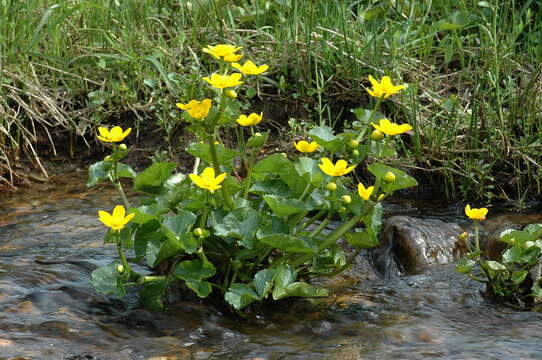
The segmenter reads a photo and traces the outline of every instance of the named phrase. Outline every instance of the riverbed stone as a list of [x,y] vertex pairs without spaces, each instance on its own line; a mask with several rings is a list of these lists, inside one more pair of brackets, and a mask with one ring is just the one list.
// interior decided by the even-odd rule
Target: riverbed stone
[[465,252],[465,248],[458,239],[463,230],[458,224],[435,219],[422,219],[405,216],[393,216],[384,221],[379,244],[371,253],[371,260],[376,270],[386,278],[401,274],[417,274],[425,267],[432,264],[444,264],[452,262],[460,258]]

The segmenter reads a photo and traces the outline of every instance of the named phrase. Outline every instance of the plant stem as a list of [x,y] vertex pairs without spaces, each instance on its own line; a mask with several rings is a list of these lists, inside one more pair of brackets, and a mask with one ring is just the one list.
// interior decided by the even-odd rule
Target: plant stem
[[478,220],[474,220],[475,239],[475,247],[477,252],[481,251],[480,250],[479,235],[479,222]]
[[[380,105],[382,101],[382,98],[377,98],[377,101],[374,108],[372,110],[369,117],[369,122],[372,121],[377,109]],[[361,133],[357,136],[356,141],[360,141],[363,135],[363,132],[359,132]]]
[[[328,235],[325,241],[321,243],[318,247],[317,253],[319,253],[334,243],[347,232],[353,227],[362,219],[363,215],[356,215],[329,234]],[[295,260],[291,264],[292,268],[297,268],[311,258],[314,254],[306,254]],[[328,218],[322,222],[324,223]]]
[[[118,192],[125,207],[127,209],[131,206],[127,198],[120,182],[120,180],[118,174],[118,162],[116,159],[113,164],[113,183],[117,191]],[[113,150],[116,151],[116,145]]]
[[[215,139],[214,134],[209,136],[208,135],[208,140],[214,171],[217,176],[220,172],[220,168],[217,154],[216,150]],[[225,204],[231,210],[235,209],[235,204],[234,204],[228,189],[227,184],[223,183],[222,186],[222,192]]]
[[300,229],[298,230],[302,230],[309,226],[319,219],[319,218],[325,214],[325,210],[321,210],[311,218],[301,225]]

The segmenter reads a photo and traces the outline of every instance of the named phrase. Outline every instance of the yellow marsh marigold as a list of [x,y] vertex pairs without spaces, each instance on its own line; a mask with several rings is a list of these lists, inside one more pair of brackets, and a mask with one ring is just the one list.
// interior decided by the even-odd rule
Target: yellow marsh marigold
[[485,215],[486,216],[488,212],[488,208],[482,208],[476,209],[478,208],[472,208],[472,210],[469,204],[465,206],[465,213],[470,219],[475,220],[480,220],[482,221],[486,219]]
[[376,81],[370,74],[369,79],[373,87],[372,91],[371,89],[366,89],[369,94],[374,97],[379,98],[387,98],[405,88],[405,85],[394,85],[391,81],[390,77],[386,76],[382,77],[381,82]]
[[239,71],[245,75],[259,75],[267,71],[269,67],[270,66],[266,65],[257,66],[251,60],[247,60],[242,66],[238,63],[232,63],[232,67],[239,70]]
[[124,132],[120,126],[114,126],[110,132],[107,128],[103,127],[99,127],[98,130],[100,135],[97,136],[98,139],[105,142],[119,142],[123,140],[131,131],[131,128],[126,129]]
[[374,186],[370,186],[366,188],[365,187],[362,183],[358,183],[358,193],[359,195],[363,200],[368,201],[374,189]]
[[355,165],[347,167],[347,162],[344,160],[338,160],[334,165],[329,158],[321,158],[321,164],[319,164],[320,169],[326,174],[330,176],[342,176],[352,171],[357,166]]
[[294,142],[294,145],[297,150],[303,153],[311,153],[317,150],[319,146],[318,142],[313,142],[309,143],[303,140],[298,142]]
[[230,87],[234,87],[243,84],[243,82],[238,80],[240,80],[243,75],[239,73],[235,73],[231,75],[222,75],[215,73],[208,77],[204,77],[203,80],[207,82],[215,88],[221,89]]
[[223,173],[215,177],[215,170],[210,167],[206,167],[201,174],[201,176],[196,174],[189,174],[189,178],[191,179],[194,184],[201,188],[208,190],[212,193],[216,190],[220,189],[223,186],[219,185],[225,178],[227,173]]
[[249,114],[248,116],[244,115],[240,115],[238,119],[236,119],[237,123],[238,123],[243,126],[252,126],[256,125],[262,120],[263,114],[263,113],[258,114],[254,113]]
[[234,62],[238,61],[242,58],[243,54],[236,54],[237,51],[241,50],[241,48],[233,45],[227,44],[219,44],[214,46],[208,45],[204,49],[203,47],[203,52],[207,53],[214,57],[215,59],[222,60],[230,62]]
[[208,116],[208,114],[212,105],[212,100],[208,99],[201,100],[203,101],[191,100],[188,104],[177,103],[176,106],[181,109],[187,111],[190,116],[194,118],[199,120],[203,119]]
[[387,119],[380,119],[378,124],[376,124],[372,123],[372,125],[376,130],[381,131],[381,132],[391,136],[396,135],[398,135],[406,132],[412,130],[412,126],[408,124],[402,124],[400,125],[396,123],[394,123]]
[[125,208],[121,205],[117,205],[113,210],[112,215],[105,211],[98,211],[99,219],[103,224],[115,231],[121,230],[135,215],[134,213],[129,214],[125,216]]

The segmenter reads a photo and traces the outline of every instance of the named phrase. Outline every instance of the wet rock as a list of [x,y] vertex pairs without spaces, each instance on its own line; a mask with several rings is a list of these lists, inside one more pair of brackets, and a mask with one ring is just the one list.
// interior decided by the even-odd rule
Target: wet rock
[[400,274],[415,274],[428,265],[435,264],[445,264],[457,260],[465,251],[464,247],[459,243],[458,238],[462,231],[461,227],[455,223],[447,223],[441,220],[431,219],[421,219],[404,216],[392,216],[385,221],[381,235],[379,245],[371,254],[371,260],[376,270],[383,276],[387,278]]

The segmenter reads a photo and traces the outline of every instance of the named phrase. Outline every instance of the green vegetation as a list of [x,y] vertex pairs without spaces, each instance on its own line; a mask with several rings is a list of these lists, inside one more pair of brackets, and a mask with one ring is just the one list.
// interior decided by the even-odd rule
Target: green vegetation
[[[476,235],[476,247],[470,250],[466,257],[459,261],[456,270],[460,273],[468,275],[475,280],[486,284],[486,289],[494,298],[511,306],[523,309],[528,309],[539,306],[542,301],[542,289],[541,285],[542,277],[542,224],[530,224],[523,230],[507,230],[501,233],[500,239],[508,245],[498,261],[482,259]],[[482,278],[478,277],[478,272],[482,273]]]
[[528,191],[539,194],[542,169],[540,118],[542,110],[542,10],[539,2],[531,0],[457,1],[359,0],[200,0],[186,1],[154,0],[32,1],[0,0],[0,168],[0,175],[10,182],[17,172],[10,164],[20,155],[36,161],[47,140],[51,149],[66,148],[69,154],[82,152],[80,137],[94,133],[96,125],[121,122],[138,132],[150,124],[158,124],[169,144],[175,144],[177,131],[182,126],[175,102],[188,100],[203,89],[199,76],[211,68],[211,62],[198,56],[200,49],[209,44],[226,43],[238,44],[249,50],[247,57],[257,57],[273,69],[255,91],[240,95],[245,99],[278,103],[278,107],[297,111],[273,112],[274,121],[285,127],[288,122],[296,132],[305,121],[340,128],[354,119],[350,109],[368,105],[367,77],[388,75],[409,85],[409,89],[380,109],[383,114],[397,121],[411,124],[414,128],[410,141],[404,141],[405,166],[421,172],[421,180],[443,185],[449,198],[524,198]]
[[[311,277],[336,275],[349,268],[361,250],[376,246],[382,219],[382,201],[396,191],[418,185],[416,180],[401,170],[382,164],[381,157],[396,157],[396,137],[412,129],[407,123],[401,125],[385,120],[375,123],[380,105],[388,98],[404,89],[405,85],[393,85],[389,76],[379,81],[371,77],[372,89],[367,91],[376,99],[373,109],[357,109],[361,119],[339,133],[325,125],[313,126],[306,135],[312,142],[300,141],[294,145],[301,154],[290,159],[285,153],[276,153],[257,158],[270,133],[256,133],[254,127],[265,120],[261,114],[246,112],[235,91],[249,92],[269,68],[266,64],[258,66],[248,59],[242,67],[239,62],[241,47],[227,44],[206,47],[202,50],[217,61],[216,72],[202,78],[209,86],[185,104],[179,103],[187,129],[197,139],[185,149],[195,157],[193,172],[173,174],[178,164],[171,162],[156,162],[138,174],[122,161],[129,151],[123,140],[131,133],[131,129],[98,127],[98,140],[111,145],[112,154],[90,166],[88,186],[109,180],[116,187],[124,204],[116,206],[111,214],[99,210],[99,218],[109,229],[104,242],[116,245],[120,260],[94,270],[91,276],[96,289],[104,294],[125,295],[127,286],[139,286],[142,306],[154,309],[162,308],[164,296],[172,283],[181,282],[202,298],[219,294],[233,309],[240,310],[252,303],[294,297],[327,297],[327,290],[308,284]],[[352,191],[352,171],[369,158],[372,162],[366,168],[374,177],[374,185],[366,187],[358,181],[357,194]],[[142,194],[138,206],[130,206],[119,178],[133,178],[134,190]],[[236,132],[238,141],[234,149],[224,145],[224,134]],[[337,241],[343,237],[356,251],[347,254]],[[137,272],[131,265],[145,259],[148,270]],[[333,230],[326,231],[332,219],[341,221]],[[381,135],[376,140],[370,131],[374,126]],[[129,263],[126,252],[136,254]]]

